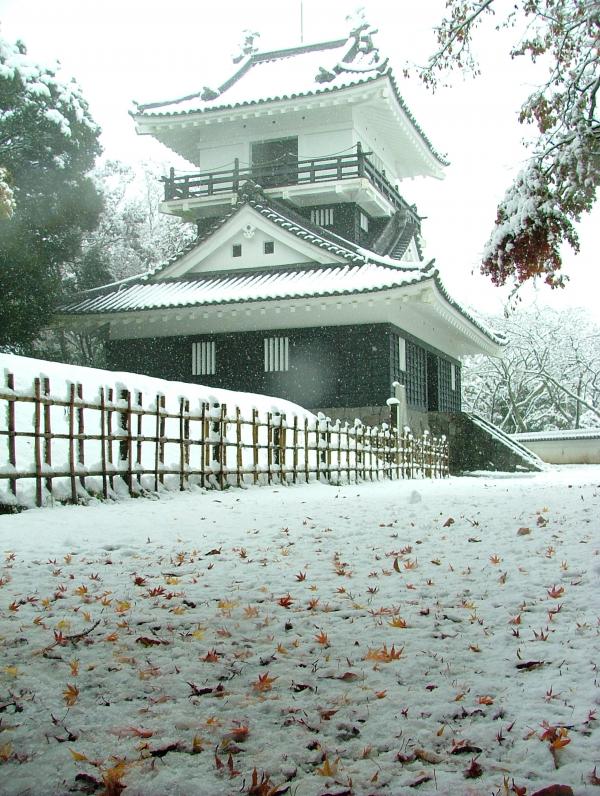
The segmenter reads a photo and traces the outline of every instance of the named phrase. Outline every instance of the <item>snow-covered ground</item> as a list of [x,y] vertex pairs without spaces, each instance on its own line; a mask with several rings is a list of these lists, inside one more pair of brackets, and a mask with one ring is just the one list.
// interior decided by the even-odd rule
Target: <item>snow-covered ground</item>
[[531,475],[493,475],[438,481],[386,482],[334,487],[322,485],[166,494],[164,498],[35,510],[0,517],[2,561],[0,597],[0,791],[5,794],[125,793],[130,794],[298,794],[532,794],[553,782],[571,786],[575,794],[595,793],[600,779],[600,466],[557,468]]

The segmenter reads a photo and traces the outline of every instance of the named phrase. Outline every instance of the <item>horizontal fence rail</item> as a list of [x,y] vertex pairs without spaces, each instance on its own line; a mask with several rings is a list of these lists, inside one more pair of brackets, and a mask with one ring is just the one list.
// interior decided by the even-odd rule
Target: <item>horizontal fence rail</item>
[[120,386],[99,388],[92,399],[85,399],[82,383],[69,384],[66,397],[53,396],[49,377],[35,378],[31,390],[15,390],[14,374],[8,373],[5,387],[0,389],[0,505],[43,505],[54,500],[77,503],[96,495],[108,499],[126,491],[132,496],[168,487],[184,490],[193,484],[208,488],[242,487],[251,484],[291,484],[318,481],[335,484],[373,480],[423,477],[436,478],[448,476],[448,445],[445,438],[435,438],[426,433],[418,439],[407,429],[365,426],[358,420],[352,425],[322,417],[290,416],[276,412],[261,413],[254,408],[244,417],[240,408],[218,403],[197,402],[193,407],[189,398],[179,397],[175,405],[167,406],[165,395],[159,392],[151,396]]

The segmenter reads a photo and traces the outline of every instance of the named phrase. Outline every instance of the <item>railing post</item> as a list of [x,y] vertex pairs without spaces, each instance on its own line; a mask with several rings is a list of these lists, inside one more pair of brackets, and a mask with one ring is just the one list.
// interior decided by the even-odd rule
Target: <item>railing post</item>
[[357,150],[357,156],[358,176],[363,177],[365,172],[364,165],[364,156],[362,148],[362,145],[359,141],[356,148]]
[[165,200],[171,200],[175,198],[175,171],[174,167],[171,167],[169,173],[169,178],[165,182]]
[[235,158],[234,161],[233,183],[232,188],[233,186],[233,192],[237,192],[239,189],[239,158]]

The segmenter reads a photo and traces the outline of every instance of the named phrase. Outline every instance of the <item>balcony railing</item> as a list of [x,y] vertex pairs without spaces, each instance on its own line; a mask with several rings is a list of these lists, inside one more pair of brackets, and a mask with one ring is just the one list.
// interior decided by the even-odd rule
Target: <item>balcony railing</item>
[[298,160],[288,158],[270,163],[264,163],[246,168],[240,168],[238,159],[235,159],[233,169],[205,172],[176,176],[172,168],[169,177],[162,177],[165,201],[194,199],[217,196],[237,192],[244,181],[251,180],[265,188],[280,187],[341,181],[354,178],[365,178],[398,210],[403,210],[418,219],[416,212],[401,196],[383,172],[378,170],[369,159],[370,152],[364,152],[358,143],[356,151],[350,154]]

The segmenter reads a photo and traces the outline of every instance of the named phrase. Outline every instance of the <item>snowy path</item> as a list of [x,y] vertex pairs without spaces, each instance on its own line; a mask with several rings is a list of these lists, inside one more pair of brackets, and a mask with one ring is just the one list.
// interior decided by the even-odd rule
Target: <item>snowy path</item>
[[136,794],[299,794],[449,794],[532,793],[550,783],[570,785],[576,794],[596,793],[593,770],[600,776],[600,467],[554,469],[542,474],[367,484],[347,487],[313,486],[167,495],[162,501],[134,500],[118,504],[36,510],[0,518],[0,793],[53,794],[98,792]]

